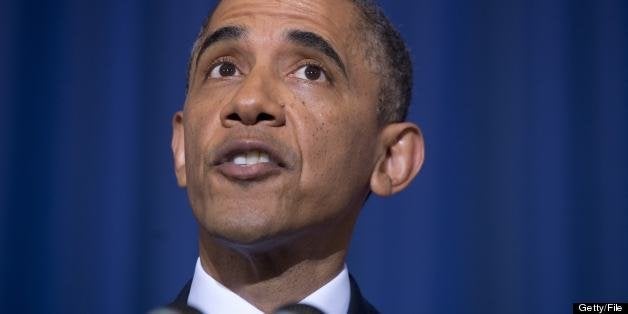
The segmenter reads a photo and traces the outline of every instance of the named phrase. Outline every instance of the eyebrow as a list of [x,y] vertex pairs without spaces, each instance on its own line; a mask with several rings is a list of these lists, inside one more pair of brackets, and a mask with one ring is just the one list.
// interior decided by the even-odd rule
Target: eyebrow
[[[312,32],[299,30],[289,30],[286,37],[292,43],[308,48],[311,48],[316,50],[327,56],[334,61],[346,77],[346,71],[345,66],[338,54],[332,47],[330,43],[318,34]],[[197,65],[205,50],[206,50],[211,46],[222,41],[237,40],[243,38],[247,33],[247,28],[240,26],[226,26],[218,29],[209,35],[203,42],[198,54],[196,61]]]
[[247,29],[243,27],[239,26],[226,26],[218,29],[211,34],[204,40],[198,54],[198,56],[196,61],[197,65],[203,52],[211,46],[219,42],[223,41],[236,40],[240,39],[246,35]]
[[320,36],[312,32],[299,30],[290,30],[287,34],[287,39],[291,42],[298,45],[308,48],[312,48],[322,53],[332,59],[340,68],[346,76],[345,66],[341,59],[334,49],[332,48],[331,44]]

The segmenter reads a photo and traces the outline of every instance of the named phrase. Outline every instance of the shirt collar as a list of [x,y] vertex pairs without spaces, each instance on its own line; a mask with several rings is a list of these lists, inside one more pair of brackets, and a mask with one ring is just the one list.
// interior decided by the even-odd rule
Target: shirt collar
[[342,271],[326,284],[299,302],[300,303],[311,305],[328,314],[343,314],[347,313],[349,307],[351,292],[350,281],[346,265],[343,265]]
[[[207,314],[239,313],[244,314],[263,314],[260,310],[224,286],[206,273],[202,266],[199,258],[196,263],[194,275],[192,281],[187,303],[192,306]],[[350,282],[346,265],[344,265],[342,271],[326,284],[303,299],[300,303],[311,305],[328,314],[342,314],[347,313],[350,300]]]

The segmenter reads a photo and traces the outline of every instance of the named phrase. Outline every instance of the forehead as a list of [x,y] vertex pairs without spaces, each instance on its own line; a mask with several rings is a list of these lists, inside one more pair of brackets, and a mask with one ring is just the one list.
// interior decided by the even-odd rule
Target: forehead
[[223,0],[213,13],[207,28],[209,33],[225,25],[235,25],[244,26],[250,29],[251,33],[272,36],[277,33],[281,33],[287,29],[298,29],[317,33],[340,48],[347,42],[348,36],[351,36],[355,17],[353,4],[347,0],[267,0],[263,1],[255,0]]

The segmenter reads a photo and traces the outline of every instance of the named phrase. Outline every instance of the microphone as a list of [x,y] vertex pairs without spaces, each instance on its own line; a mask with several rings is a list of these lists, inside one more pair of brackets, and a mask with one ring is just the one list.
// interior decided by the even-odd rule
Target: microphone
[[324,314],[322,311],[315,307],[310,305],[304,304],[290,304],[282,306],[274,311],[273,314]]
[[193,307],[186,304],[185,305],[181,305],[177,304],[178,305],[172,305],[155,309],[152,310],[147,313],[150,314],[201,314],[203,313],[199,310]]

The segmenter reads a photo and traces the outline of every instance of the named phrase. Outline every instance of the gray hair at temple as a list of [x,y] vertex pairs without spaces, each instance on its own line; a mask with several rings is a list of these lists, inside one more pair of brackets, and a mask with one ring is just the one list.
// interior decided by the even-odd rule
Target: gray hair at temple
[[[361,16],[358,25],[358,32],[366,37],[361,39],[366,43],[366,58],[373,71],[380,73],[378,104],[378,120],[380,125],[402,121],[406,119],[411,99],[412,89],[412,64],[409,51],[400,34],[385,15],[380,7],[372,0],[351,0]],[[188,88],[191,67],[206,34],[208,25],[215,8],[213,8],[207,16],[196,39],[188,62],[186,92]]]

